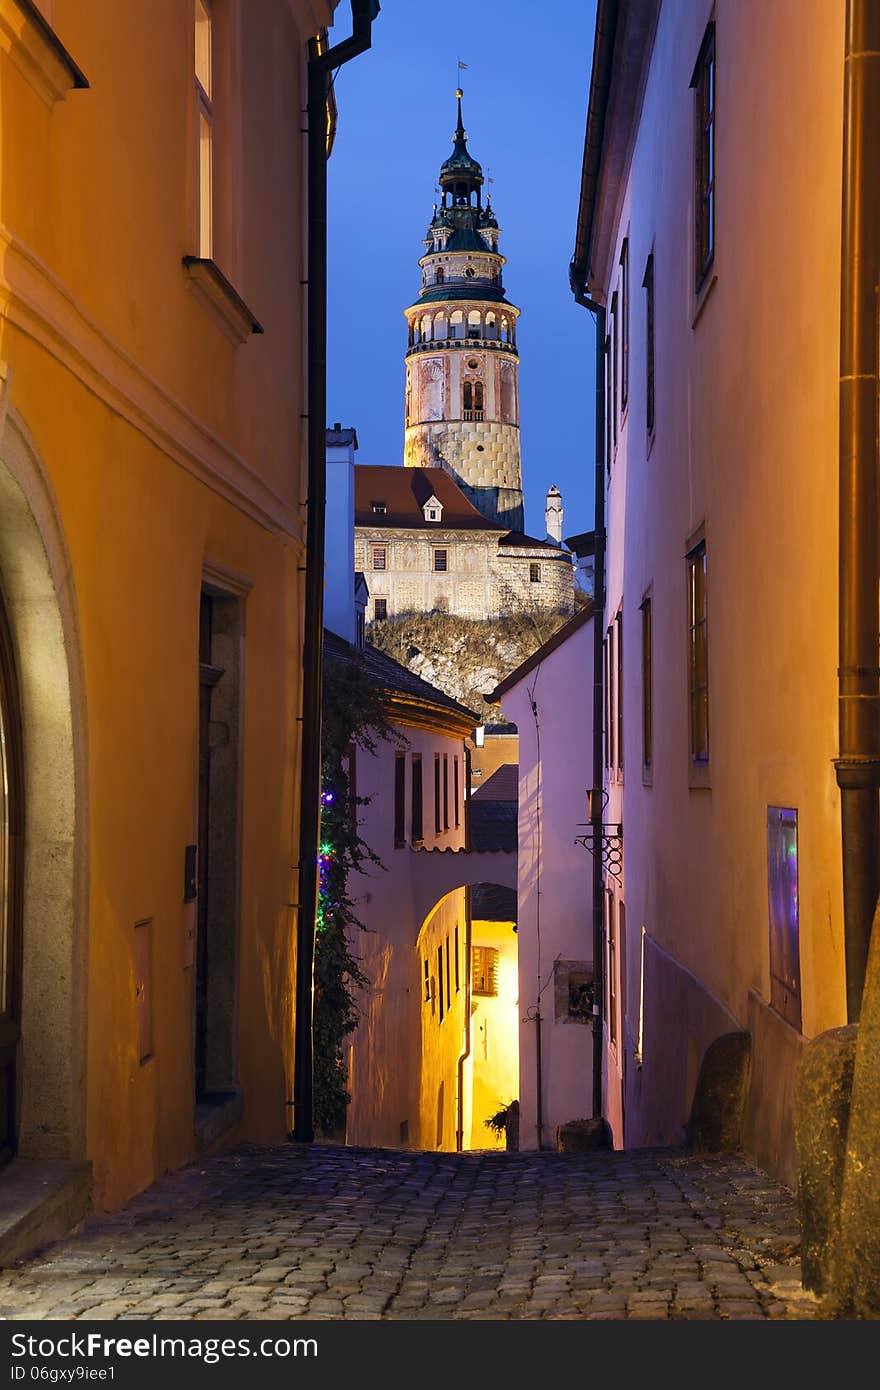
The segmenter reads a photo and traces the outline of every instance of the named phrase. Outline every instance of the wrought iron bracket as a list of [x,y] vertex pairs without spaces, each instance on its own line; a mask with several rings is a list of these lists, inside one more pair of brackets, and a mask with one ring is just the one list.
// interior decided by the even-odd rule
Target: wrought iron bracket
[[[604,871],[620,883],[623,857],[623,823],[607,823],[601,820],[601,813],[594,819],[591,813],[591,819],[587,822],[578,825],[585,830],[585,834],[575,838],[575,843],[580,844],[593,855],[600,854]],[[601,797],[601,809],[603,814],[609,802],[609,794],[602,789],[587,792],[589,809],[592,814],[594,806],[598,812],[597,800]]]

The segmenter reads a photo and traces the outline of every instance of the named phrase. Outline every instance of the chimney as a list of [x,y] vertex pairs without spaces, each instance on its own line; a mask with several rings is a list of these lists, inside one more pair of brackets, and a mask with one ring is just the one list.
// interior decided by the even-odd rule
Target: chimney
[[545,519],[547,538],[558,546],[562,546],[563,520],[563,506],[561,493],[555,485],[551,485],[546,496]]

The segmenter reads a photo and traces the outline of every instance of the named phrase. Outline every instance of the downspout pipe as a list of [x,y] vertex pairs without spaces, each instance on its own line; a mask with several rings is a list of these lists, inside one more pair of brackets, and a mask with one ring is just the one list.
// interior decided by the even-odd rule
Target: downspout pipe
[[[583,283],[573,278],[572,285],[577,303],[591,312],[594,318],[596,341],[595,345],[594,576],[592,742],[592,787],[602,790],[604,783],[604,673],[603,650],[605,599],[605,554],[606,550],[604,457],[606,424],[605,416],[604,361],[606,326],[606,309],[586,295]],[[593,1062],[592,1113],[595,1120],[602,1117],[602,1063],[604,984],[604,890],[602,851],[602,797],[593,799],[591,820],[592,864],[592,918],[594,990],[593,1011]]]
[[840,789],[847,1011],[850,1024],[859,1020],[872,924],[880,887],[880,821],[878,817],[878,787],[880,783],[880,670],[878,666],[878,583],[880,576],[878,541],[878,290],[880,283],[880,221],[877,216],[876,191],[880,183],[880,9],[875,0],[847,0],[845,39],[839,414],[839,755],[834,764]]
[[303,1143],[314,1141],[313,1096],[313,993],[320,823],[323,600],[325,549],[326,464],[327,227],[327,107],[332,72],[370,47],[372,24],[379,12],[378,0],[351,0],[353,29],[350,37],[322,52],[317,40],[310,40],[307,83],[308,147],[307,189],[308,211],[307,256],[308,260],[307,495],[306,564],[304,627],[296,981],[295,986],[293,1139]]

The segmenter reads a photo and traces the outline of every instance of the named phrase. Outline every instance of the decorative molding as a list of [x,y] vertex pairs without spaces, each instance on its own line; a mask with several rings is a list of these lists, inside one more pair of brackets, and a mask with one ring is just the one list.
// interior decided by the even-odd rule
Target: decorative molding
[[0,49],[6,52],[23,77],[51,109],[57,101],[63,100],[70,89],[88,89],[89,83],[33,0],[0,0]]
[[225,336],[236,345],[242,344],[253,334],[263,334],[264,329],[237,292],[212,259],[186,255],[182,259],[189,285],[197,295],[213,312]]
[[203,582],[220,590],[224,593],[234,595],[238,597],[246,597],[253,588],[253,581],[251,577],[243,573],[230,568],[219,562],[206,558],[203,564],[202,574]]
[[278,495],[249,465],[146,371],[86,313],[55,274],[26,246],[0,223],[0,247],[5,253],[0,260],[0,315],[40,345],[112,411],[144,435],[167,456],[272,533],[291,539],[301,551],[304,547],[303,525],[297,508]]

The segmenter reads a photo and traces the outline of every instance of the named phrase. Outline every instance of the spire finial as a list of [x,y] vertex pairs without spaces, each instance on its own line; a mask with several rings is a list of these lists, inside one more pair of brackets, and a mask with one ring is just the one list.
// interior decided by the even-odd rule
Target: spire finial
[[457,125],[454,137],[455,143],[463,143],[466,139],[466,133],[463,126],[462,107],[462,103],[463,91],[459,86],[456,90],[457,106]]

